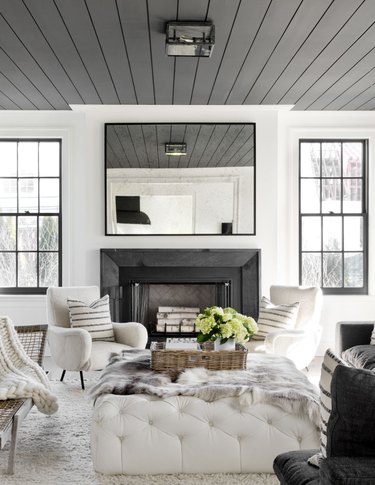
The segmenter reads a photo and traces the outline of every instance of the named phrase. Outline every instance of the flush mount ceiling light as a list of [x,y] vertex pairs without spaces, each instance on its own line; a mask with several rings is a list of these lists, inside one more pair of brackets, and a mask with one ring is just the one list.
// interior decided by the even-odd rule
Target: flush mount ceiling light
[[215,26],[210,22],[168,22],[166,30],[166,54],[169,56],[182,56],[205,57],[210,57],[214,46],[215,38]]
[[187,147],[186,143],[166,143],[165,146],[165,154],[169,156],[182,156],[187,154]]

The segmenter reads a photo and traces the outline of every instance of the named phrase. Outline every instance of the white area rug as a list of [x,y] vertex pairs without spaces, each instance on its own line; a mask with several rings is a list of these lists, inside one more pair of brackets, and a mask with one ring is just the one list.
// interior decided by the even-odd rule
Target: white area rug
[[63,383],[56,381],[52,382],[52,391],[58,396],[59,410],[55,415],[45,416],[33,409],[24,422],[19,432],[19,436],[16,459],[16,470],[13,476],[6,475],[6,470],[8,455],[8,447],[0,452],[0,485],[12,484],[17,485],[37,484],[42,485],[61,485],[74,484],[87,485],[91,484],[104,485],[140,485],[151,484],[174,485],[200,485],[204,484],[227,485],[245,484],[250,485],[275,485],[279,483],[274,475],[262,474],[251,474],[181,475],[106,476],[94,472],[90,452],[90,419],[92,411],[92,403],[87,398],[87,391],[81,391],[79,380],[70,380]]

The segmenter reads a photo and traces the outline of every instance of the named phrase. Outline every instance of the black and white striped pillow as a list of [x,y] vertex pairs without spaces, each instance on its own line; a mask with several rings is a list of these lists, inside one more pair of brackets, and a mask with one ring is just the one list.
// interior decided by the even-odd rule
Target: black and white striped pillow
[[331,414],[332,408],[331,388],[332,376],[336,367],[339,365],[348,365],[329,348],[325,353],[322,365],[319,385],[320,391],[320,413],[321,419],[320,430],[321,434],[320,439],[320,453],[314,455],[307,461],[311,464],[319,467],[321,460],[327,457],[326,453],[327,439],[327,424]]
[[100,299],[96,300],[90,304],[68,297],[67,301],[70,317],[70,323],[72,328],[81,328],[87,330],[90,334],[93,341],[114,341],[114,333],[110,315],[109,302],[109,296],[105,295]]
[[265,297],[262,297],[260,304],[260,310],[257,325],[258,323],[258,332],[252,336],[252,340],[264,340],[269,333],[280,330],[294,328],[299,308],[299,301],[292,304],[283,304],[277,305],[273,303]]

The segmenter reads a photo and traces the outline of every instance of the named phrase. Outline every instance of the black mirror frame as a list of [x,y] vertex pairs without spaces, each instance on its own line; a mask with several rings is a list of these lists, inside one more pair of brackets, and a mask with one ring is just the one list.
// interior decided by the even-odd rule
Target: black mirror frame
[[[104,123],[104,197],[105,201],[104,208],[105,236],[127,237],[140,236],[152,237],[159,236],[169,237],[172,236],[224,236],[256,236],[256,123],[244,121],[242,122],[200,122],[177,122],[171,121],[169,122],[157,122],[135,123],[127,123],[123,122],[109,123]],[[253,190],[254,194],[253,199],[253,232],[249,233],[237,233],[233,234],[232,232],[214,233],[184,234],[161,234],[157,233],[153,234],[116,234],[108,233],[107,226],[107,127],[115,125],[118,126],[125,126],[158,125],[172,125],[252,125],[254,133],[254,143],[253,147],[254,155],[254,185]]]

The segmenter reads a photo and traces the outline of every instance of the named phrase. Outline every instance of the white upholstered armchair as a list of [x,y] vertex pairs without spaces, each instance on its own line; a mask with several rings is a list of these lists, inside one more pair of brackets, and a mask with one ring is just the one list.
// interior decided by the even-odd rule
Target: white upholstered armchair
[[273,304],[291,304],[299,301],[300,304],[294,328],[286,330],[278,330],[267,335],[263,345],[258,341],[250,342],[249,351],[258,351],[285,356],[293,361],[298,369],[306,368],[311,362],[315,356],[320,341],[322,329],[319,323],[320,319],[322,304],[322,293],[320,288],[316,287],[280,286],[274,286],[270,287],[270,299]]
[[93,341],[87,330],[80,328],[70,328],[70,319],[67,298],[71,297],[89,304],[100,297],[99,287],[94,286],[88,287],[50,287],[47,291],[47,320],[49,325],[48,340],[52,356],[56,364],[63,369],[61,380],[63,380],[66,370],[80,372],[81,384],[84,390],[83,371],[103,369],[107,365],[110,354],[119,352],[124,349],[135,348],[145,348],[148,337],[146,328],[141,324],[136,322],[120,323],[113,323],[115,341]]

